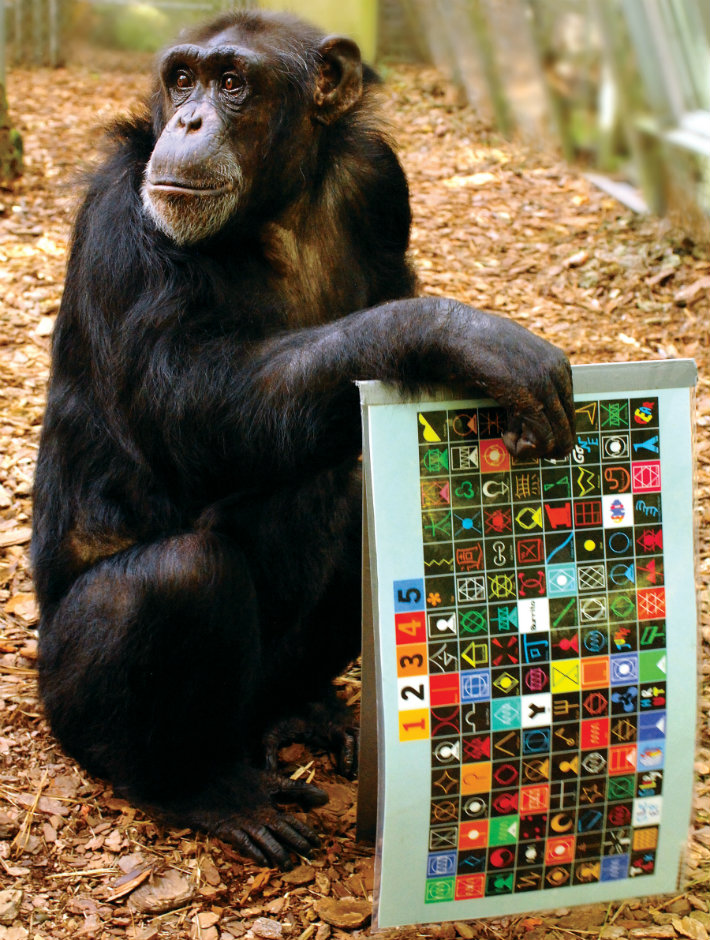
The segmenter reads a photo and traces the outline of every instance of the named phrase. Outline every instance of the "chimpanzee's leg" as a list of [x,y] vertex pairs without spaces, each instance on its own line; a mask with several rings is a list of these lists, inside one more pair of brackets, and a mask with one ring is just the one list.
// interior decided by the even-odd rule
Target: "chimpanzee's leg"
[[40,633],[40,689],[52,727],[67,751],[93,772],[112,781],[118,791],[180,823],[204,828],[228,839],[259,860],[288,864],[288,847],[305,853],[316,840],[310,829],[294,819],[276,814],[271,802],[277,800],[313,805],[324,802],[323,792],[314,787],[294,785],[256,768],[244,758],[253,740],[261,737],[260,709],[264,700],[282,693],[267,680],[263,654],[271,639],[263,635],[258,599],[250,569],[240,549],[226,536],[203,530],[132,548],[102,561],[79,578]]
[[[330,681],[360,652],[361,556],[361,486],[359,466],[350,464],[315,475],[309,482],[298,481],[257,499],[240,496],[210,508],[200,523],[233,534],[240,544],[248,546],[249,560],[258,590],[263,636],[269,638],[263,654],[264,673],[277,693],[264,703],[261,716],[268,719],[269,730],[264,740],[266,765],[275,770],[279,747],[296,739],[334,752],[341,772],[351,776],[356,769],[357,741],[352,714],[336,697]],[[265,759],[262,751],[256,760]]]
[[197,522],[198,529],[229,534],[246,555],[258,599],[261,637],[264,641],[262,674],[279,683],[278,701],[300,701],[306,691],[312,697],[320,688],[325,689],[336,673],[360,652],[361,554],[361,483],[358,463],[349,462],[265,493],[239,495],[209,508]]
[[272,802],[299,802],[306,806],[324,802],[325,796],[318,788],[282,779],[264,768],[263,736],[267,728],[327,690],[330,678],[358,651],[360,571],[360,493],[358,476],[351,465],[318,473],[272,492],[229,500],[206,511],[192,532],[133,547],[105,559],[81,575],[40,630],[40,689],[52,727],[65,748],[91,771],[112,781],[117,790],[179,824],[201,827],[231,841],[258,860],[288,865],[288,848],[306,852],[316,836],[296,820],[275,813]]

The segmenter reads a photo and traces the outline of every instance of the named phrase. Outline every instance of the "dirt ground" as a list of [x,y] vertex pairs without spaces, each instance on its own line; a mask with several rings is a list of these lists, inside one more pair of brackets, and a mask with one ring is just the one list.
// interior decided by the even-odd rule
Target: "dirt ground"
[[[12,189],[0,190],[0,698],[0,940],[84,937],[160,938],[338,940],[366,933],[373,882],[372,850],[353,841],[355,786],[335,776],[329,758],[292,747],[284,757],[331,793],[330,804],[312,814],[324,837],[324,847],[290,874],[256,867],[219,842],[185,831],[164,831],[67,760],[49,734],[36,698],[36,610],[28,566],[31,485],[47,377],[49,338],[60,298],[70,225],[77,201],[77,173],[93,158],[100,128],[146,88],[146,80],[121,67],[97,70],[77,67],[56,71],[12,71],[8,93],[26,148],[26,174]],[[385,101],[411,182],[415,220],[412,247],[425,293],[450,295],[514,318],[566,349],[574,362],[695,356],[698,363],[699,586],[703,619],[702,699],[696,760],[697,790],[686,890],[676,896],[472,922],[381,932],[382,938],[485,938],[685,937],[706,940],[710,927],[710,772],[708,626],[710,441],[708,318],[710,314],[710,255],[667,223],[636,216],[593,187],[579,174],[541,151],[499,140],[432,70],[409,68],[389,71]],[[359,690],[356,669],[340,681],[346,696],[356,704]],[[200,762],[200,750],[190,750],[184,760]]]

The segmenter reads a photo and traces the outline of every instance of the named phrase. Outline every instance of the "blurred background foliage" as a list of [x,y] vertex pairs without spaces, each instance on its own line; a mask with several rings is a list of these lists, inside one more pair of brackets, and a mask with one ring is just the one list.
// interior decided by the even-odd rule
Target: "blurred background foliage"
[[[431,62],[445,72],[464,100],[492,121],[503,136],[520,135],[543,146],[556,145],[568,160],[584,165],[597,183],[634,208],[664,214],[670,207],[706,221],[710,213],[710,4],[705,0],[345,0],[243,0],[234,4],[218,0],[0,0],[0,83],[5,61],[11,65],[58,67],[79,56],[83,61],[100,63],[102,50],[153,53],[171,40],[181,28],[228,8],[251,7],[291,10],[329,31],[349,34],[359,42],[365,58],[385,69],[392,62]],[[0,154],[12,130],[0,96]]]

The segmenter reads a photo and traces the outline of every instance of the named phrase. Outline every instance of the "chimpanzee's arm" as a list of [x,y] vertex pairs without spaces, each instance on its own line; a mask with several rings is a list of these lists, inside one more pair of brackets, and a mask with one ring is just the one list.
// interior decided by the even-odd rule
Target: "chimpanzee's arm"
[[[555,347],[511,321],[449,300],[421,298],[397,301],[352,314],[325,326],[293,331],[246,346],[235,337],[194,346],[186,356],[147,357],[145,373],[138,362],[132,377],[142,402],[134,410],[174,439],[173,453],[181,443],[183,460],[194,446],[195,462],[227,460],[259,469],[270,476],[284,477],[356,454],[361,444],[356,379],[376,379],[392,382],[411,395],[436,386],[449,386],[459,395],[485,394],[508,410],[508,427],[504,439],[511,452],[520,456],[562,456],[570,451],[575,440],[570,367],[564,354]],[[158,367],[162,372],[162,380],[151,374]]]
[[461,394],[484,394],[493,398],[508,410],[508,426],[504,439],[512,453],[521,456],[562,456],[570,451],[574,443],[574,417],[570,368],[564,353],[512,321],[449,300],[423,298],[398,301],[353,314],[326,326],[299,332],[265,343],[250,367],[239,398],[243,407],[251,399],[251,407],[241,414],[260,417],[243,431],[249,448],[262,455],[278,444],[279,458],[308,459],[327,436],[331,446],[350,410],[355,391],[350,384],[357,379],[376,379],[392,382],[410,394],[446,384]]

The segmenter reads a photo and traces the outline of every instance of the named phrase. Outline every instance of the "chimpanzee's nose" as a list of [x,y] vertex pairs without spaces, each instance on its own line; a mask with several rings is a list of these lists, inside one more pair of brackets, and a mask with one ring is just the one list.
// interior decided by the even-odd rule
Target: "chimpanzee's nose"
[[178,126],[183,127],[188,132],[195,130],[199,130],[202,124],[202,115],[196,111],[186,113],[182,113],[179,117]]

